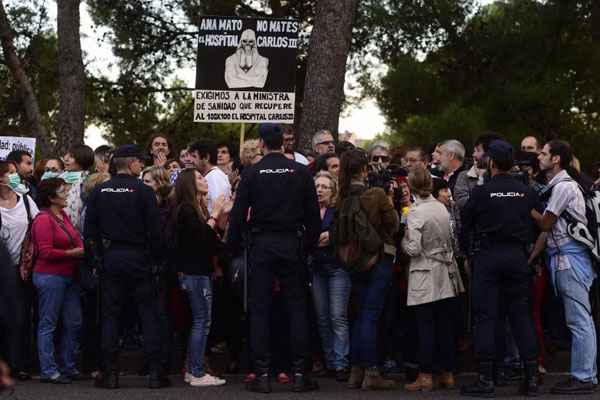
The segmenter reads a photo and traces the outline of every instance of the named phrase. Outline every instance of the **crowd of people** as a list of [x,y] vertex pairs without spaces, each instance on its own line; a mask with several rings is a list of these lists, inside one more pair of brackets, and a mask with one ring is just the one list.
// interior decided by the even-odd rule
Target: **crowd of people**
[[[270,376],[300,392],[319,389],[314,377],[330,377],[355,390],[399,389],[389,374],[404,372],[407,392],[454,389],[458,354],[473,350],[478,363],[478,380],[460,390],[464,396],[492,397],[496,387],[519,381],[521,394],[535,396],[546,370],[546,355],[551,348],[571,348],[570,377],[552,388],[555,394],[592,394],[597,388],[597,335],[591,296],[596,273],[594,256],[571,231],[574,224],[587,225],[586,196],[600,184],[583,172],[569,144],[556,139],[543,143],[533,135],[524,138],[518,151],[493,131],[476,137],[471,158],[460,141],[452,139],[426,146],[392,146],[379,140],[365,150],[337,140],[331,132],[321,129],[312,137],[312,153],[297,152],[293,128],[262,124],[258,138],[245,141],[240,147],[200,139],[177,152],[166,134],[152,135],[146,148],[74,145],[66,154],[33,162],[33,155],[19,149],[0,162],[0,359],[5,359],[15,380],[29,380],[37,359],[42,383],[68,384],[75,380],[94,379],[99,387],[119,387],[119,350],[142,346],[149,388],[168,386],[167,375],[177,370],[189,385],[199,387],[225,385],[222,372],[246,371],[247,390],[270,393]],[[212,362],[218,354],[228,354],[226,371],[217,371]],[[4,365],[0,363],[4,386],[12,382]]]

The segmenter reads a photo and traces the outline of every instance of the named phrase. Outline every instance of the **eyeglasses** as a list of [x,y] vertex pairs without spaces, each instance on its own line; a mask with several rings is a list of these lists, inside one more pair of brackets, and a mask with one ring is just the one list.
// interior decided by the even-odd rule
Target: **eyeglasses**
[[62,186],[55,192],[56,196],[65,197],[68,195],[68,189],[66,186]]
[[317,145],[327,145],[327,146],[331,145],[335,145],[335,141],[333,140],[327,140],[329,141],[325,141],[317,143]]
[[45,169],[44,167],[44,172],[61,172],[62,170],[58,168],[54,167],[46,167]]
[[372,156],[371,161],[374,162],[388,162],[390,159],[390,157],[388,156]]

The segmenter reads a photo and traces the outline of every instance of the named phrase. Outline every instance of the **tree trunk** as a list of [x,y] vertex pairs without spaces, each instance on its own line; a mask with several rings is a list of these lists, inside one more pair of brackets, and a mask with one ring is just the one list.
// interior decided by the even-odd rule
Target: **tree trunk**
[[592,0],[592,16],[591,20],[592,28],[592,37],[594,45],[597,46],[600,44],[600,1],[596,0]]
[[0,0],[0,39],[6,64],[17,85],[19,93],[25,109],[26,118],[30,126],[32,136],[36,138],[36,146],[43,157],[49,155],[51,150],[48,135],[43,123],[37,99],[30,80],[26,73],[14,47],[11,27],[2,1]]
[[311,34],[308,55],[308,62],[303,103],[298,130],[298,142],[301,149],[310,149],[312,136],[317,130],[327,129],[337,135],[339,116],[344,98],[344,86],[347,58],[351,43],[353,23],[357,7],[358,0],[318,0],[315,22]]
[[83,143],[85,124],[85,76],[80,39],[80,17],[79,8],[81,0],[57,0],[57,22],[59,61],[58,67],[59,77],[59,113],[56,152],[61,155],[68,151],[70,145]]

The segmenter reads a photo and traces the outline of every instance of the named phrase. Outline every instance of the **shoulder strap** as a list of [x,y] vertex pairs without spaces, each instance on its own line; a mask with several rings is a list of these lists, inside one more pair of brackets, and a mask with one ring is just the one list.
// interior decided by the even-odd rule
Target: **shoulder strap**
[[68,231],[68,230],[64,224],[64,222],[59,219],[54,215],[51,213],[49,213],[53,219],[57,222],[59,226],[68,237],[72,247],[75,247],[75,241],[72,236]]
[[22,195],[22,196],[26,210],[28,221],[28,229],[31,229],[32,224],[33,220],[31,214],[31,209],[27,194]]

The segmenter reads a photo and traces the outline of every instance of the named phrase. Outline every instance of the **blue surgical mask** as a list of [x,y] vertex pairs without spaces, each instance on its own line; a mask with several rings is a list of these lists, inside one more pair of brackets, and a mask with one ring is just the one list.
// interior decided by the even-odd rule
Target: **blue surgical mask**
[[60,176],[62,174],[59,172],[51,171],[47,171],[42,175],[41,179],[42,181],[45,180],[52,178],[56,178]]
[[8,186],[14,191],[21,183],[21,179],[18,173],[11,173],[13,174],[9,174],[8,177],[9,181],[8,182]]
[[82,171],[65,171],[59,176],[68,184],[72,184],[79,183],[81,179],[82,173]]
[[12,190],[21,195],[24,195],[28,193],[29,192],[29,188],[25,185],[21,183],[18,186]]

